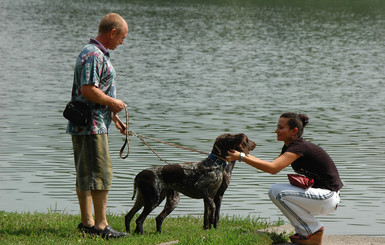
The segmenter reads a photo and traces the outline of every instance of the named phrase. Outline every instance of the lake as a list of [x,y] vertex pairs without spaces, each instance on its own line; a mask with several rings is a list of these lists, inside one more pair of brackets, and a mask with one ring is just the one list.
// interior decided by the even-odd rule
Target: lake
[[[385,131],[383,122],[385,117],[385,2],[373,0],[335,1],[289,1],[235,0],[179,1],[172,0],[156,1],[92,1],[8,0],[2,0],[0,4],[0,81],[2,89],[0,98],[0,209],[9,212],[45,212],[54,211],[79,214],[75,188],[75,174],[70,136],[65,134],[66,122],[61,113],[70,97],[75,59],[89,38],[96,37],[99,20],[110,11],[120,13],[128,22],[130,30],[124,44],[111,52],[111,60],[117,72],[118,97],[127,103],[130,114],[130,130],[146,136],[206,152],[210,151],[216,137],[223,133],[244,133],[259,144],[252,154],[266,160],[273,160],[280,152],[283,142],[277,142],[274,131],[280,114],[287,111],[305,113],[311,118],[303,137],[322,146],[335,161],[345,185],[341,193],[342,201],[336,213],[319,217],[326,227],[326,234],[353,234],[385,236],[385,186],[384,179]],[[231,184],[224,196],[221,215],[261,217],[273,222],[284,217],[268,198],[267,192],[272,184],[287,181],[286,174],[293,172],[290,167],[275,175],[263,173],[243,163],[236,163]],[[108,207],[110,213],[123,214],[132,208],[133,180],[138,172],[148,167],[164,164],[138,138],[130,137],[130,156],[124,160],[119,158],[119,151],[125,139],[115,128],[109,134],[114,176]],[[170,163],[202,160],[204,155],[149,141],[156,152]],[[173,215],[203,215],[203,202],[183,196]],[[158,207],[153,215],[160,213]]]

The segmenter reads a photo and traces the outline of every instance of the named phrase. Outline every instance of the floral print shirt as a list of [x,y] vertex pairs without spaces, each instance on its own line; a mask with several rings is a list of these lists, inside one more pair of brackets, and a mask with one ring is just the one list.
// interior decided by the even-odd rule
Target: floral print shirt
[[77,126],[70,122],[68,122],[66,133],[73,135],[107,134],[110,127],[112,119],[112,113],[109,107],[94,103],[86,99],[81,93],[81,88],[83,85],[92,84],[103,91],[104,93],[108,90],[107,95],[116,99],[116,90],[115,83],[116,73],[110,61],[110,56],[107,49],[95,39],[91,39],[88,45],[85,46],[77,58],[74,71],[74,76],[71,99],[74,100],[78,99],[87,101],[92,109],[91,121],[85,126]]

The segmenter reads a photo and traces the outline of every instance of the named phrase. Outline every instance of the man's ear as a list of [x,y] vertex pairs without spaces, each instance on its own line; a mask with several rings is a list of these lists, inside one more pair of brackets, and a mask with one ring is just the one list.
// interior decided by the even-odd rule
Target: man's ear
[[116,30],[115,28],[111,30],[110,33],[110,38],[113,39],[114,39],[114,38],[117,33],[117,28]]

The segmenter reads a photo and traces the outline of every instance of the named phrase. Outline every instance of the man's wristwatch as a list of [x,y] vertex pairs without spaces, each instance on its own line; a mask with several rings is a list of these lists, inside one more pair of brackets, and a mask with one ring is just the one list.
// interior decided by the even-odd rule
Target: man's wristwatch
[[240,157],[239,161],[242,162],[243,160],[246,156],[247,155],[243,152],[240,153]]

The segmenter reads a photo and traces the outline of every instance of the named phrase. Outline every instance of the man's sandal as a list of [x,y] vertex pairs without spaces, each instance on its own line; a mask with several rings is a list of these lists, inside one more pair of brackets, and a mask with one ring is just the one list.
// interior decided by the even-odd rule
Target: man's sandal
[[112,238],[119,238],[127,236],[127,233],[123,232],[119,232],[113,229],[112,226],[108,225],[107,225],[104,230],[96,230],[98,229],[94,228],[94,234],[99,235],[103,238],[107,238],[105,239]]
[[81,223],[80,223],[77,228],[78,228],[78,229],[80,232],[89,233],[89,234],[94,233],[95,229],[94,226],[90,227],[89,226],[85,226]]

